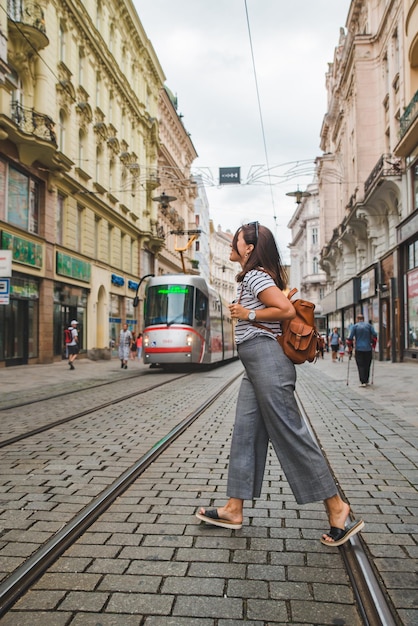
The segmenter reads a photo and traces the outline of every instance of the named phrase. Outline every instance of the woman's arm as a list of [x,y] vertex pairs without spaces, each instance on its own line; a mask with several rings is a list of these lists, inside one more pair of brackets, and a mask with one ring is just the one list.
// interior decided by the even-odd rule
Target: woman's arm
[[[256,321],[261,322],[265,322],[289,320],[294,318],[296,314],[293,305],[283,292],[277,286],[272,286],[267,288],[258,294],[258,299],[264,304],[266,309],[256,309]],[[234,303],[229,306],[232,318],[237,319],[247,320],[250,309],[247,309],[239,303]]]

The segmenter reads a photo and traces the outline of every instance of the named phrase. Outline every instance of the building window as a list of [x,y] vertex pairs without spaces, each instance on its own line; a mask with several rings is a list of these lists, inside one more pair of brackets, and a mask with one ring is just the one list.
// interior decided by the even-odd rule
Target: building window
[[102,17],[102,7],[101,2],[97,2],[96,21],[96,27],[99,32],[100,32]]
[[114,99],[112,91],[109,96],[109,104],[108,115],[109,123],[112,123],[113,121],[113,117]]
[[84,157],[85,139],[85,135],[84,131],[80,129],[79,134],[78,155],[78,161],[79,161],[78,165],[80,169],[84,169]]
[[413,189],[414,207],[415,211],[418,207],[418,163],[415,163],[412,170],[413,172]]
[[115,162],[112,158],[109,162],[109,182],[108,189],[110,193],[114,193],[115,191],[113,187]]
[[97,72],[96,77],[96,107],[100,107],[101,105],[101,76],[99,72]]
[[84,215],[84,208],[81,206],[77,206],[76,219],[76,235],[75,248],[78,252],[82,252],[82,243]]
[[100,217],[96,216],[95,215],[94,228],[94,257],[97,261],[100,257],[100,231],[101,221]]
[[99,183],[101,182],[101,178],[102,156],[102,150],[100,146],[97,146],[96,151],[96,182]]
[[114,49],[115,35],[115,28],[114,24],[112,24],[110,25],[109,34],[109,51],[113,54]]
[[59,49],[59,59],[61,62],[65,63],[66,46],[66,33],[63,22],[61,21],[60,20],[59,31],[59,45],[58,43]]
[[316,257],[314,257],[313,260],[313,274],[317,274],[319,270],[318,258]]
[[112,249],[113,245],[113,226],[109,224],[108,229],[108,253],[107,258],[109,265],[112,265],[113,259]]
[[83,46],[79,48],[78,63],[78,81],[79,85],[83,85],[84,75],[84,67],[85,59]]
[[198,252],[200,251],[200,243],[201,242],[197,241],[195,243],[195,251]]
[[312,244],[314,244],[314,245],[318,243],[318,227],[317,229],[316,227],[312,229]]
[[16,169],[4,161],[0,161],[0,215],[5,215],[5,220],[9,223],[28,232],[39,233],[39,182]]
[[63,195],[59,194],[57,195],[56,218],[56,242],[59,246],[63,244],[63,233],[64,213],[65,199]]
[[60,151],[64,153],[65,151],[65,143],[66,121],[66,116],[64,111],[60,109],[59,115],[59,119],[58,142],[58,147]]

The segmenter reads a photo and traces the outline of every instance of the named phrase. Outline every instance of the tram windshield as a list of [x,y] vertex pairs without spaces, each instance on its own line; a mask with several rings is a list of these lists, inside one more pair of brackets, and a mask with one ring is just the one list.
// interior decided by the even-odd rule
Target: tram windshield
[[161,285],[149,287],[147,291],[145,310],[145,326],[149,326],[157,324],[167,324],[168,326],[174,323],[192,325],[193,317],[193,309],[194,287],[187,285],[180,285]]

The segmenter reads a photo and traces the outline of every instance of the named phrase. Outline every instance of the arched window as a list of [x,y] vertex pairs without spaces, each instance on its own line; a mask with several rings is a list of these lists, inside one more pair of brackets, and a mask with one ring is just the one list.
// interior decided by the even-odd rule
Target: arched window
[[314,257],[313,260],[313,274],[317,274],[319,270],[318,258],[316,257]]

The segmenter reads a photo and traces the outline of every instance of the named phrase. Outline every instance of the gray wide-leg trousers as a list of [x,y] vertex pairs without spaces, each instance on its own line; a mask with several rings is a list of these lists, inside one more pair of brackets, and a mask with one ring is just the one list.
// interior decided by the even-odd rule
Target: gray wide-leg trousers
[[239,392],[229,462],[227,496],[247,500],[259,497],[261,492],[269,439],[272,444],[284,473],[298,504],[321,501],[338,493],[336,485],[321,451],[312,438],[308,429],[299,412],[294,395],[296,377],[295,366],[285,355],[277,341],[265,336],[259,336],[238,345],[238,354],[245,368],[245,373]]

